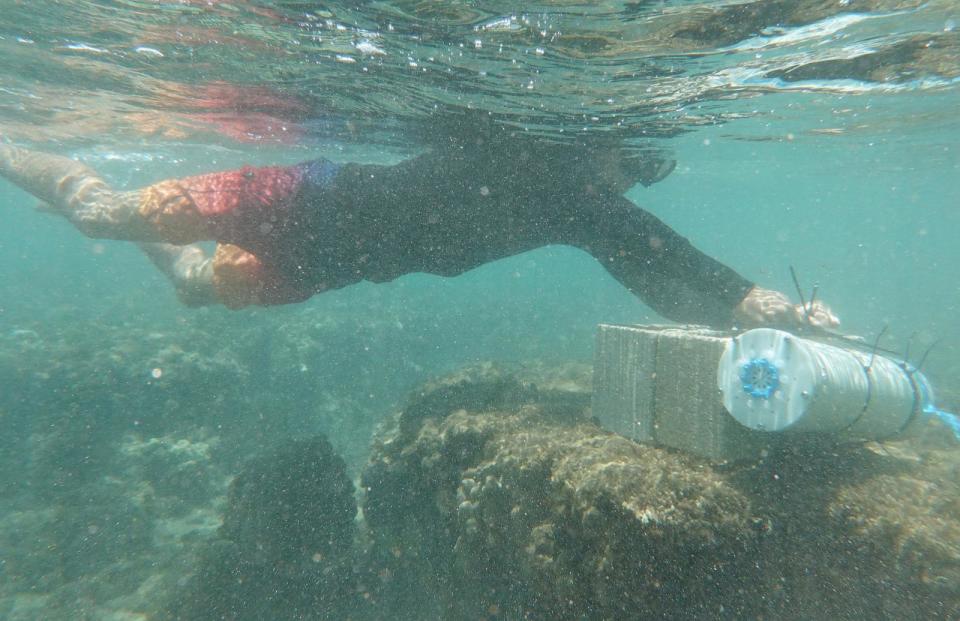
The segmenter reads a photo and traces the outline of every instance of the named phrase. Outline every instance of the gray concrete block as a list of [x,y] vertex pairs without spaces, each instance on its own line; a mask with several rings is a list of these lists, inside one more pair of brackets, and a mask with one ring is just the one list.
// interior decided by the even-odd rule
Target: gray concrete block
[[638,441],[652,443],[682,450],[719,462],[758,458],[770,437],[740,425],[723,407],[717,384],[717,366],[730,335],[697,327],[657,326],[624,326],[601,324],[598,328],[595,353],[593,413],[605,428]]
[[641,328],[632,328],[628,330],[610,329],[614,327],[601,325],[597,334],[594,371],[593,411],[606,429],[638,441],[653,441],[653,385],[655,377],[656,332]]

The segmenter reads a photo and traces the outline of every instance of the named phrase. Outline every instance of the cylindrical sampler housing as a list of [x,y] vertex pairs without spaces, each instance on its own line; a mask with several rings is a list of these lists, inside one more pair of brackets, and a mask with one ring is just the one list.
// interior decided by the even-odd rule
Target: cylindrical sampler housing
[[902,432],[933,399],[930,385],[921,373],[883,356],[800,338],[786,332],[770,329],[754,329],[729,340],[719,364],[718,381],[725,408],[740,423],[751,429],[772,432],[790,431],[831,433],[852,439],[879,439],[895,436]]

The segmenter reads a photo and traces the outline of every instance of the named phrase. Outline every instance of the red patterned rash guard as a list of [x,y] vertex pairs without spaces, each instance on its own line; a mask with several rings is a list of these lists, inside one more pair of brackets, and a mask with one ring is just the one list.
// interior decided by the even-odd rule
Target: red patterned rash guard
[[311,202],[317,202],[339,167],[326,160],[317,160],[293,166],[250,167],[159,182],[141,190],[139,212],[166,242],[182,244],[203,240],[218,241],[214,259],[214,282],[217,298],[228,307],[237,308],[253,304],[260,305],[281,304],[302,301],[325,288],[315,278],[307,282],[289,267],[289,256],[304,240],[297,236],[310,237],[303,225],[316,219],[305,217]]

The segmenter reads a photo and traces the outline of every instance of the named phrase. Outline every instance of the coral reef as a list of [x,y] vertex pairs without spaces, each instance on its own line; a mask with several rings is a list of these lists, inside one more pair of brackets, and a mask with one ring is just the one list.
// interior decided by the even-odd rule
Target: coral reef
[[116,469],[96,478],[46,488],[41,496],[16,496],[0,517],[0,618],[13,621],[41,619],[129,619],[134,611],[150,609],[164,594],[176,589],[179,576],[194,564],[194,546],[209,537],[218,522],[214,504],[216,495],[226,478],[224,472],[211,460],[206,438],[184,436],[155,438],[143,443],[130,435],[108,462]]
[[[854,618],[954,618],[960,616],[960,453],[952,436],[931,419],[914,439],[844,446],[810,438],[772,450],[756,462],[716,466],[676,451],[635,443],[599,428],[590,413],[591,368],[577,364],[476,365],[425,384],[411,393],[405,406],[380,424],[359,478],[337,453],[361,454],[354,438],[346,451],[318,436],[324,428],[334,437],[357,416],[368,426],[386,406],[360,405],[373,379],[338,364],[320,337],[338,326],[318,323],[276,329],[219,349],[185,328],[177,337],[125,330],[98,348],[90,341],[12,333],[0,351],[0,378],[11,387],[0,400],[10,442],[3,445],[0,526],[0,617],[14,620],[44,618],[313,619]],[[339,332],[333,343],[367,343],[370,333],[352,337]],[[331,392],[355,377],[354,394]],[[318,364],[320,384],[301,369]],[[266,376],[271,383],[248,385],[249,378]]]
[[3,424],[0,471],[0,618],[9,619],[43,619],[120,618],[155,612],[169,592],[178,592],[204,542],[216,533],[230,478],[250,456],[287,439],[326,434],[356,473],[365,459],[375,423],[446,355],[433,346],[429,330],[437,329],[398,307],[392,315],[380,307],[364,314],[334,294],[323,305],[239,315],[208,310],[162,315],[130,313],[122,296],[115,300],[118,313],[100,317],[81,308],[49,309],[0,333],[0,420]]
[[179,593],[167,616],[186,619],[219,618],[241,620],[277,619],[338,618],[354,598],[349,554],[354,539],[356,508],[353,485],[346,473],[346,466],[325,438],[293,441],[250,460],[231,484],[223,524],[214,540],[204,546],[199,568],[185,594]]
[[486,369],[451,377],[420,393],[379,437],[363,476],[364,512],[373,541],[371,557],[381,564],[375,598],[379,607],[403,618],[854,618],[952,618],[960,614],[960,540],[955,473],[960,464],[956,446],[932,446],[923,439],[881,444],[838,446],[808,439],[769,455],[760,462],[714,469],[705,462],[663,449],[635,444],[597,429],[585,416],[573,421],[568,412],[558,418],[530,381]]
[[[384,608],[406,610],[406,618],[414,618],[419,596],[408,595],[413,584],[431,584],[435,590],[430,618],[611,618],[715,614],[723,604],[730,612],[746,610],[747,598],[716,596],[721,584],[735,581],[750,569],[744,551],[757,537],[747,497],[703,464],[682,455],[635,443],[604,431],[588,420],[586,406],[574,418],[570,408],[557,408],[551,403],[562,403],[548,383],[527,381],[488,369],[447,379],[410,404],[398,418],[396,429],[381,434],[363,478],[365,516],[378,544],[395,551],[382,556],[399,586],[383,586]],[[430,395],[472,395],[491,386],[484,409],[469,409],[471,399],[448,398],[445,409],[437,407]],[[404,433],[407,419],[423,421],[414,436]],[[567,391],[573,402],[585,391],[582,383],[578,391]],[[517,388],[505,393],[501,387],[512,382]]]

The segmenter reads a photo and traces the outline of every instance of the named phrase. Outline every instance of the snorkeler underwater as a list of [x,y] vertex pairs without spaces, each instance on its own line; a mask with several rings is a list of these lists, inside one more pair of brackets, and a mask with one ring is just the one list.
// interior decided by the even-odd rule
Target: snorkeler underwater
[[541,2],[520,9],[497,2],[302,3],[271,0],[131,2],[68,0],[55,3],[0,2],[0,478],[0,620],[521,619],[960,619],[960,363],[959,210],[960,12],[952,0]]
[[[44,201],[44,209],[61,215],[90,237],[146,242],[141,248],[173,280],[184,300],[195,305],[218,303],[235,308],[301,302],[315,294],[362,281],[384,282],[415,272],[454,276],[492,261],[551,244],[573,244],[594,255],[601,265],[667,319],[725,327],[738,323],[835,327],[839,322],[824,304],[792,305],[784,295],[761,288],[693,248],[682,236],[620,195],[632,185],[657,181],[630,174],[630,159],[598,170],[595,159],[609,160],[610,154],[592,146],[541,144],[520,132],[499,128],[482,118],[483,128],[455,127],[471,136],[465,145],[450,136],[439,137],[443,148],[396,165],[335,164],[324,159],[287,167],[252,167],[158,182],[140,190],[114,191],[96,172],[68,158],[0,144],[0,174]],[[217,250],[209,259],[194,242],[217,241]]]

